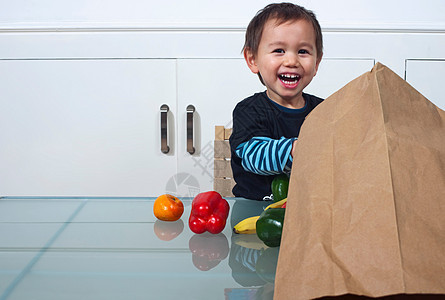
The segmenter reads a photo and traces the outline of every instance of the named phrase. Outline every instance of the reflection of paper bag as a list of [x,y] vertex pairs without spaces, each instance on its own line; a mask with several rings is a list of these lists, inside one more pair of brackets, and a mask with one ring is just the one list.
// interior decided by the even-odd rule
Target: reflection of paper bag
[[313,111],[303,125],[293,161],[287,209],[275,284],[275,299],[306,299],[331,295],[352,294],[376,297],[391,294],[408,293],[445,293],[445,112],[435,106],[384,65],[377,64],[372,71],[357,78],[327,99]]

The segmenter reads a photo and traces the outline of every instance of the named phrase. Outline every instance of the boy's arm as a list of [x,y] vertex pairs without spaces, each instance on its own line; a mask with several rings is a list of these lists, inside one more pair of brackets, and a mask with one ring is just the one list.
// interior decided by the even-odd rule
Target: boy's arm
[[278,140],[265,137],[254,137],[248,141],[239,145],[236,149],[236,155],[241,158],[243,168],[246,170],[259,175],[274,175],[282,173],[289,173],[292,165],[292,158],[291,153],[293,146],[293,142],[298,138],[285,138],[283,137]]

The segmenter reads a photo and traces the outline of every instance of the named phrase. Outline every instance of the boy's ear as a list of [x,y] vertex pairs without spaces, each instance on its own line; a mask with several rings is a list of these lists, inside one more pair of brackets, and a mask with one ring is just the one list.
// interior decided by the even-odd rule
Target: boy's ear
[[245,60],[249,68],[253,73],[258,74],[259,72],[259,70],[257,66],[255,56],[249,48],[245,48],[243,52]]

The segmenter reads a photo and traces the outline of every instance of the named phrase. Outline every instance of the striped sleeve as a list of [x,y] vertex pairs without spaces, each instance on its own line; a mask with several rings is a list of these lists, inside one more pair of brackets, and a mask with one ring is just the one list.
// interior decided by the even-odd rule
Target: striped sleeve
[[239,145],[236,149],[236,155],[241,158],[243,168],[247,171],[261,175],[274,175],[282,173],[290,173],[292,162],[292,156],[290,155],[293,141],[298,138],[288,138],[282,137],[279,139],[273,139],[265,137],[255,137],[250,140]]

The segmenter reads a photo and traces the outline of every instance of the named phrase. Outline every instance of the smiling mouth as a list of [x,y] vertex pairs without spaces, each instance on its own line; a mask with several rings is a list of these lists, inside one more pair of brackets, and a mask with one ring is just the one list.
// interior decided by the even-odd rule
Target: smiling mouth
[[300,79],[302,77],[296,74],[279,74],[278,77],[282,83],[288,86],[297,85]]

